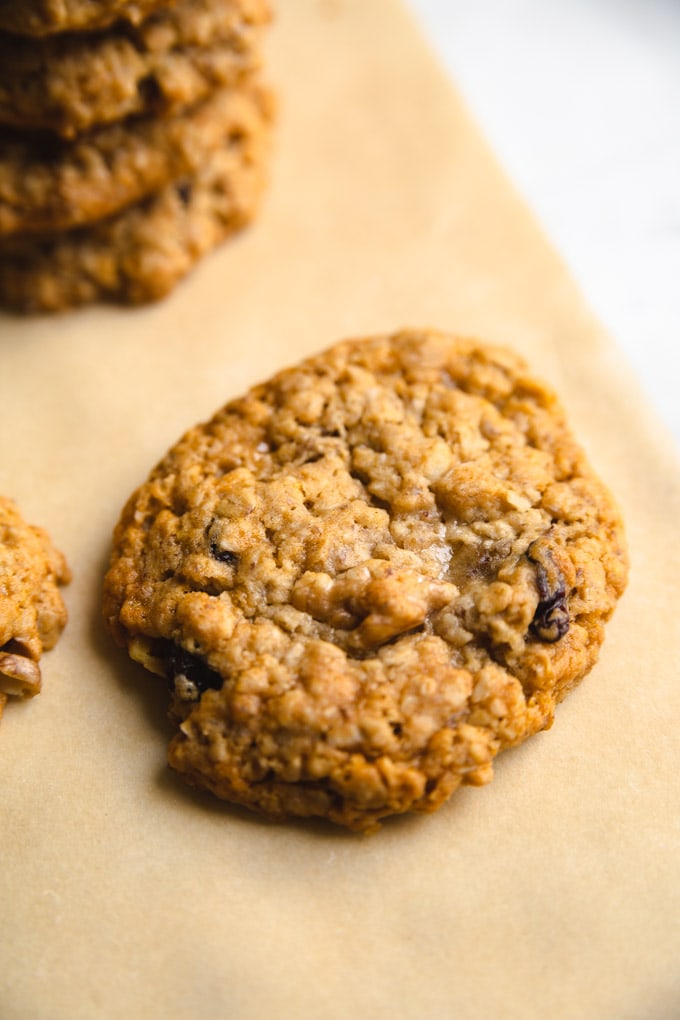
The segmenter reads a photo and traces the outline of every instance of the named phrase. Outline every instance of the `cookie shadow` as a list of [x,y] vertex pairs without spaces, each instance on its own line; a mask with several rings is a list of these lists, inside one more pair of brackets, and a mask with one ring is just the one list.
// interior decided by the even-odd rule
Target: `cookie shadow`
[[[428,822],[428,814],[413,812],[386,817],[374,831],[356,832],[322,818],[272,818],[246,807],[223,800],[208,791],[189,785],[167,765],[158,770],[155,779],[156,788],[170,796],[184,806],[205,816],[231,821],[276,833],[291,835],[302,833],[314,840],[325,843],[352,842],[370,844],[391,832],[415,833]],[[451,810],[453,804],[443,805],[443,810]]]

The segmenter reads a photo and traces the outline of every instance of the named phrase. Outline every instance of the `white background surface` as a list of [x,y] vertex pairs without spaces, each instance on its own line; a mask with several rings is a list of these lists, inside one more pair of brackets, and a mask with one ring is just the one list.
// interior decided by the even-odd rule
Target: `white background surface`
[[413,11],[503,165],[528,202],[579,283],[591,307],[611,333],[680,448],[680,80],[680,0],[408,0]]

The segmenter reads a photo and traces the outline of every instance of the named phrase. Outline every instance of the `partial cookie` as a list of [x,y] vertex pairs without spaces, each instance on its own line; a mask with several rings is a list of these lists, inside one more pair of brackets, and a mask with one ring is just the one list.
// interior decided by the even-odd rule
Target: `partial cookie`
[[437,809],[459,785],[487,783],[496,753],[551,725],[555,706],[597,660],[606,622],[625,586],[627,570],[622,523],[607,491],[591,471],[553,393],[512,352],[431,331],[411,331],[341,344],[253,389],[183,436],[130,499],[117,526],[103,597],[107,629],[135,660],[167,679],[178,729],[169,749],[169,762],[192,784],[271,816],[323,816],[355,830],[369,829],[389,814]]
[[18,132],[8,137],[0,155],[0,237],[20,234],[62,231],[100,220],[157,191],[170,182],[195,174],[223,144],[225,136],[238,131],[243,108],[252,106],[262,89],[256,82],[248,81],[236,88],[220,90],[195,108],[168,118],[135,118],[103,127],[71,143],[47,136],[27,139]]
[[119,20],[131,24],[138,24],[153,11],[173,6],[175,0],[0,0],[0,30],[31,36],[42,36],[54,33],[105,27]]
[[259,67],[261,30],[270,18],[267,0],[182,0],[175,7],[158,12],[138,26],[116,26],[107,32],[49,37],[43,40],[25,39],[0,33],[0,122],[24,128],[43,129],[70,138],[95,126],[123,119],[133,114],[165,116],[196,103],[216,88],[232,85]]
[[133,304],[160,299],[192,268],[196,261],[230,235],[250,222],[256,214],[265,187],[270,143],[271,111],[270,96],[264,90],[233,95],[228,131],[223,135],[220,147],[206,159],[195,176],[182,178],[151,197],[98,224],[57,236],[12,238],[0,243],[0,305],[22,312],[55,311],[104,299]]
[[70,581],[70,573],[62,554],[55,549],[45,531],[27,524],[12,501],[0,496],[0,715],[9,696],[29,697],[39,693],[41,686],[40,659],[43,651],[55,646],[67,619],[67,613],[58,587]]

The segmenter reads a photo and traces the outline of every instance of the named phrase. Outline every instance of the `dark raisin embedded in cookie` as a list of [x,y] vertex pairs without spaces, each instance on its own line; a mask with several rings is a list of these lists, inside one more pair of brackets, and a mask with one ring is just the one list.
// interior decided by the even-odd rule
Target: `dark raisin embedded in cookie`
[[488,782],[497,752],[550,725],[556,705],[593,665],[627,573],[622,524],[614,504],[573,438],[556,398],[513,352],[433,331],[410,331],[339,344],[255,387],[182,437],[128,502],[116,529],[103,602],[107,628],[135,659],[171,680],[177,731],[169,748],[169,763],[191,783],[273,817],[321,816],[356,830],[370,829],[390,814],[437,809],[460,785]]
[[172,681],[175,695],[179,701],[197,701],[204,692],[210,688],[219,689],[222,685],[222,679],[220,675],[209,667],[198,655],[191,653],[176,645],[170,644],[166,658],[169,676]]
[[531,626],[535,634],[543,641],[553,643],[563,638],[569,629],[569,611],[567,603],[567,592],[564,577],[551,553],[549,546],[539,547],[539,543],[534,543],[527,553],[527,557],[536,567],[536,582],[540,598]]

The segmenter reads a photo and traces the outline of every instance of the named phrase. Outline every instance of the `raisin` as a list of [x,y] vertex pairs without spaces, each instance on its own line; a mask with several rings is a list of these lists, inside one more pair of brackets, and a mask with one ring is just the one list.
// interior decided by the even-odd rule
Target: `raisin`
[[238,554],[237,554],[230,550],[221,548],[214,541],[210,543],[210,555],[215,559],[231,567],[236,567],[239,560]]
[[183,700],[197,700],[207,689],[218,689],[222,687],[223,680],[219,673],[211,669],[201,657],[191,653],[171,642],[167,655],[169,677],[173,682],[176,694]]
[[190,183],[186,182],[183,182],[176,185],[176,191],[178,196],[184,205],[188,207],[192,193],[192,188]]
[[162,100],[162,92],[158,81],[152,74],[138,81],[138,93],[146,107],[157,108],[160,104]]
[[551,553],[545,546],[539,548],[535,542],[527,551],[527,557],[536,569],[536,580],[539,596],[539,601],[530,628],[534,636],[546,643],[554,643],[561,639],[569,630],[570,622],[566,588],[564,578]]

